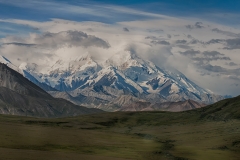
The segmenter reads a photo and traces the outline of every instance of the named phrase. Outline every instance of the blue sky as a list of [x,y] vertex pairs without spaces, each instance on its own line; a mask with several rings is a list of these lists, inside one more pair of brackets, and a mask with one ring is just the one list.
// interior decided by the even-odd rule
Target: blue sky
[[[123,12],[118,12],[114,11],[114,13],[109,10],[104,10],[102,7],[111,5],[113,9],[115,6],[124,7],[152,13],[163,14],[173,16],[192,17],[196,17],[216,21],[220,23],[227,23],[230,25],[239,25],[240,22],[236,21],[234,18],[238,17],[240,13],[240,1],[234,0],[230,1],[222,0],[158,0],[134,0],[130,1],[126,0],[117,1],[107,0],[96,1],[57,0],[59,1],[50,0],[46,1],[46,0],[41,1],[31,0],[20,1],[18,0],[0,0],[0,19],[7,19],[11,18],[18,19],[25,19],[32,20],[43,21],[47,20],[51,18],[58,18],[79,21],[99,21],[111,23],[118,21],[134,20],[139,19],[150,18],[142,15],[132,14],[126,14]],[[114,15],[114,17],[105,17],[98,14],[88,14],[86,11],[85,14],[77,12],[72,12],[71,9],[60,12],[58,10],[60,6],[63,7],[67,4],[70,8],[70,6],[77,6],[85,8],[89,8],[98,11],[97,13],[105,13],[110,15]],[[46,4],[50,3],[51,5]]]
[[[123,9],[133,9],[137,11],[141,11],[146,13],[161,14],[175,17],[198,18],[206,20],[239,28],[240,21],[235,20],[240,18],[240,1],[232,0],[233,1],[219,0],[144,0],[123,0],[119,1],[107,0],[95,0],[90,1],[78,0],[44,0],[40,1],[34,0],[27,0],[23,1],[15,0],[0,0],[0,19],[18,19],[40,21],[47,21],[53,18],[63,19],[77,21],[94,21],[106,23],[115,23],[123,21],[146,20],[160,18],[143,14],[127,12]],[[10,24],[0,22],[1,27],[0,33],[0,37],[2,37],[20,32],[23,34],[28,30],[32,32],[37,32],[28,27]],[[5,28],[9,26],[9,30]]]

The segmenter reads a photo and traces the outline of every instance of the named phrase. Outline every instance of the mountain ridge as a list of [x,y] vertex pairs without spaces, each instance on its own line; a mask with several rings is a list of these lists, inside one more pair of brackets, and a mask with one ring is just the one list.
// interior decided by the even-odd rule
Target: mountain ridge
[[[185,101],[190,99],[205,104],[211,104],[225,98],[223,96],[215,95],[210,91],[202,88],[190,80],[183,74],[176,70],[168,70],[159,67],[149,61],[141,59],[138,55],[129,51],[125,51],[114,55],[101,64],[95,61],[90,55],[86,55],[75,58],[72,58],[68,60],[57,60],[55,64],[49,68],[48,73],[41,73],[38,64],[30,64],[24,63],[20,68],[24,76],[34,83],[50,93],[56,98],[60,97],[74,102],[78,101],[77,104],[81,105],[80,101],[84,98],[78,96],[81,95],[86,97],[91,96],[93,101],[84,99],[83,105],[94,108],[99,107],[99,103],[102,102],[110,104],[119,97],[124,95],[128,95],[154,103],[161,102],[172,102]],[[66,92],[66,94],[61,93],[57,94],[55,92]],[[70,94],[72,98],[68,98]]]

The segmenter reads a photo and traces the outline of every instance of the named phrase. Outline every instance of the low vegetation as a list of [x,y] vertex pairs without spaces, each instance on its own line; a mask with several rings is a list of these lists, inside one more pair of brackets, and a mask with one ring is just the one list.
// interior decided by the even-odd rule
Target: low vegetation
[[127,112],[105,113],[68,118],[50,119],[46,119],[12,116],[0,116],[0,159],[11,160],[22,160],[33,159],[37,160],[48,159],[54,160],[79,159],[101,159],[105,160],[138,159],[147,159],[152,160],[156,159],[171,160],[201,160],[205,159],[218,160],[223,159],[230,160],[238,160],[240,156],[240,130],[239,107],[239,96],[237,98],[223,101],[203,109],[178,113],[160,112]]

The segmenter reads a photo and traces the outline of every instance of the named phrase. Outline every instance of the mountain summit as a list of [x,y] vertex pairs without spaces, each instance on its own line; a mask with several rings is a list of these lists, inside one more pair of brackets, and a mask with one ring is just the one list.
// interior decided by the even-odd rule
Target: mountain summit
[[[210,91],[202,88],[190,80],[183,74],[176,70],[170,70],[162,68],[149,61],[143,59],[131,51],[126,51],[115,54],[103,63],[98,63],[89,55],[68,59],[58,59],[53,66],[49,67],[48,71],[44,73],[41,72],[37,64],[25,64],[20,67],[23,73],[23,75],[31,81],[47,91],[54,96],[59,96],[66,99],[71,99],[72,102],[90,107],[97,107],[99,108],[104,107],[111,103],[111,106],[118,97],[125,95],[132,96],[138,99],[152,103],[171,102],[177,102],[191,99],[200,103],[209,104],[216,102],[224,98],[221,96],[215,95]],[[60,94],[56,92],[64,92]]]

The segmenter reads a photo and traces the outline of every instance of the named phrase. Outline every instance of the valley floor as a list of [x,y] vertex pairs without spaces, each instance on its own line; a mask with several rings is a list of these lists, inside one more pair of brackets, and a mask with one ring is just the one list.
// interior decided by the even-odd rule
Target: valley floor
[[173,113],[163,112],[127,112],[125,113],[119,112],[117,113],[104,113],[79,117],[55,119],[43,119],[13,116],[0,116],[0,159],[9,160],[40,160],[44,159],[57,160],[65,160],[69,159],[74,160],[87,160],[96,159],[100,160],[145,159],[152,160],[157,159],[184,160],[188,159],[199,160],[236,160],[240,159],[240,120],[215,121],[206,119],[201,119],[192,112]]

